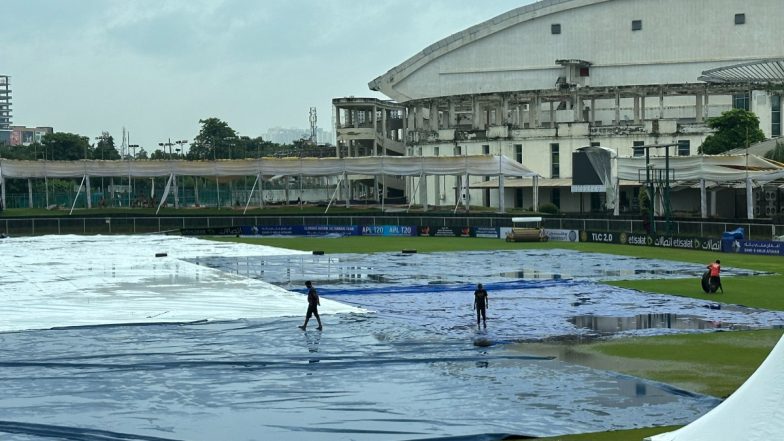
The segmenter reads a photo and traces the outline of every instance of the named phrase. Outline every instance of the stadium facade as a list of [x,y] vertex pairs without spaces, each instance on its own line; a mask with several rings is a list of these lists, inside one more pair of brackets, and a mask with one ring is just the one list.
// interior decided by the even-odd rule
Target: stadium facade
[[[781,137],[781,89],[739,81],[706,81],[702,73],[719,71],[729,66],[784,59],[784,11],[779,0],[544,0],[511,11],[438,41],[369,83],[370,89],[387,95],[392,101],[356,98],[334,100],[338,144],[344,155],[400,154],[410,156],[503,155],[516,160],[542,176],[537,179],[506,180],[500,202],[499,182],[483,176],[429,176],[426,183],[409,177],[404,189],[415,204],[452,205],[465,196],[466,178],[470,183],[470,205],[530,208],[550,201],[567,213],[603,211],[609,206],[606,193],[572,192],[572,153],[586,146],[603,146],[619,157],[643,157],[649,145],[670,145],[669,154],[676,157],[697,155],[700,144],[711,132],[705,121],[735,107],[755,111],[766,137]],[[746,214],[736,199],[748,196],[729,184],[711,187],[709,215],[733,217]],[[617,202],[620,213],[637,211],[638,180],[621,181]],[[699,213],[699,190],[674,191],[671,208],[676,212]],[[664,155],[664,148],[650,148],[650,155]],[[355,130],[364,126],[368,134]]]

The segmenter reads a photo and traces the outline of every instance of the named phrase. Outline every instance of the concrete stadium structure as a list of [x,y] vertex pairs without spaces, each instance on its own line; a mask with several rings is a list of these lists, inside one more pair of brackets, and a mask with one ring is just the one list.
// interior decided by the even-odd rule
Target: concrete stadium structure
[[[537,186],[534,179],[506,180],[502,202],[498,200],[498,182],[482,176],[470,176],[470,204],[494,207],[536,208],[535,202],[554,202],[564,212],[606,211],[612,204],[603,193],[572,193],[572,153],[585,146],[603,146],[623,157],[644,157],[647,145],[673,144],[670,155],[693,156],[710,131],[705,120],[738,106],[756,112],[766,137],[781,136],[781,87],[728,78],[712,82],[702,74],[765,60],[784,60],[784,10],[780,0],[547,0],[521,7],[438,41],[369,83],[369,88],[387,95],[392,101],[354,98],[335,101],[337,139],[344,155],[403,154],[408,156],[503,155],[516,160],[541,175]],[[420,183],[418,178],[408,178],[406,193],[416,203],[426,205],[454,205],[464,194],[465,176],[430,176]],[[713,184],[709,216],[745,217],[745,192],[726,184]],[[699,215],[699,191],[689,187],[673,193],[672,211]],[[620,212],[636,213],[638,182],[622,181],[617,204]],[[651,155],[664,155],[664,149],[651,149]],[[368,133],[356,131],[363,123]]]

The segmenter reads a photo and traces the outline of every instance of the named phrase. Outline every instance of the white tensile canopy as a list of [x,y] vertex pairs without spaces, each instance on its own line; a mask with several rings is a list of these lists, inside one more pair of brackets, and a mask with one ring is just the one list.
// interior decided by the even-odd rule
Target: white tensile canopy
[[646,438],[647,441],[704,441],[727,440],[764,441],[784,439],[784,407],[781,402],[784,395],[784,337],[782,337],[766,359],[748,380],[721,404],[697,420],[678,430]]
[[706,189],[712,186],[724,186],[737,184],[746,189],[747,212],[749,220],[753,218],[753,188],[784,177],[784,165],[756,155],[736,154],[727,155],[671,156],[668,161],[663,156],[650,157],[646,165],[646,157],[626,157],[617,159],[617,179],[644,183],[648,178],[646,174],[646,166],[650,166],[651,172],[650,179],[660,185],[667,177],[672,186],[684,186],[699,187],[701,191],[701,213],[703,218],[707,217],[707,194]]
[[[90,177],[123,177],[132,178],[169,176],[170,182],[178,176],[219,177],[234,176],[255,176],[259,182],[262,176],[334,176],[344,178],[349,175],[363,175],[412,176],[423,177],[431,175],[488,176],[509,177],[538,177],[536,173],[519,163],[504,156],[481,155],[477,156],[435,157],[395,157],[385,156],[350,158],[267,158],[236,160],[199,161],[165,160],[161,161],[137,160],[24,161],[0,159],[0,185],[2,189],[2,202],[5,207],[5,178],[81,178],[88,181]],[[503,211],[503,197],[501,197],[501,211]],[[499,190],[503,195],[503,186]]]

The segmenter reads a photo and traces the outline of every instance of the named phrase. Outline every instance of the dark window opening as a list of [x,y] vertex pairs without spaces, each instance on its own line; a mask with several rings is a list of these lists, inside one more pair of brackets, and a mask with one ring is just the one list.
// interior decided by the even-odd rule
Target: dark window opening
[[690,156],[690,140],[678,140],[677,144],[677,155],[680,156]]
[[590,71],[589,67],[581,67],[579,70],[579,76],[582,77],[589,77]]
[[745,14],[743,13],[738,13],[740,14],[735,14],[734,19],[734,23],[737,25],[745,24]]
[[782,132],[781,128],[782,124],[781,99],[781,95],[771,95],[771,116],[772,120],[771,129],[771,136],[776,137],[781,136]]
[[641,157],[645,155],[644,142],[645,141],[634,141],[633,144],[633,156],[636,157]]
[[483,144],[482,149],[484,155],[489,155],[490,153],[490,146],[488,145],[484,145]]
[[551,33],[554,34],[561,34],[561,25],[559,24],[551,24]]
[[551,148],[551,178],[560,178],[560,165],[559,144],[555,143],[550,144]]
[[515,149],[516,161],[520,163],[523,163],[523,145],[521,144],[516,144],[514,145]]
[[637,31],[642,30],[642,20],[633,20],[632,23],[632,31]]

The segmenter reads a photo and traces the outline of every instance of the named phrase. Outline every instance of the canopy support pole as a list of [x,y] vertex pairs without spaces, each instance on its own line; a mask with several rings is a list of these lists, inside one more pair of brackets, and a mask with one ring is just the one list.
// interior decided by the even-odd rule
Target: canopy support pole
[[165,202],[167,198],[174,178],[174,173],[170,174],[170,175],[165,188],[162,195],[161,199],[159,203],[156,212],[157,216],[160,209]]
[[259,193],[258,191],[259,206],[260,208],[264,208],[264,202],[263,185],[263,181],[261,173],[259,173],[261,172],[257,173],[257,179],[259,183]]
[[6,207],[6,185],[5,178],[0,172],[0,211],[4,210]]
[[[87,178],[87,177],[88,176],[84,175],[73,201],[71,209],[68,214],[71,215],[75,207],[76,202],[81,191],[84,185]],[[3,192],[3,197],[4,195],[4,191]],[[3,189],[4,190],[4,186]]]
[[246,204],[243,213],[245,215],[253,196],[253,193],[259,180],[258,174],[255,180],[250,193]]
[[87,202],[87,208],[90,209],[92,208],[92,203],[91,184],[90,177],[89,175],[85,175],[85,186]]
[[339,175],[338,182],[336,183],[336,187],[331,198],[330,199],[324,213],[326,214],[336,197],[343,181],[343,179],[345,175],[345,172],[343,175]]
[[499,203],[499,209],[500,213],[506,213],[505,206],[505,186],[504,177],[502,173],[499,177],[499,187],[498,191]]
[[32,179],[28,177],[27,181],[28,187],[28,208],[32,209],[33,207],[34,209],[33,202],[33,194]]
[[703,219],[707,218],[707,197],[706,184],[705,179],[700,179],[700,208],[701,218]]
[[539,176],[533,176],[532,187],[533,196],[532,194],[533,205],[533,211],[538,212],[539,206]]
[[752,179],[749,177],[747,177],[746,182],[746,197],[747,213],[747,217],[749,220],[754,219],[753,202],[753,192]]
[[[422,174],[420,174],[420,178],[417,182],[414,189],[412,190],[410,194],[412,195],[416,194],[417,190],[419,189],[420,183],[422,179]],[[414,198],[410,198],[409,204],[407,209],[406,212],[410,210],[412,205],[414,201]]]

